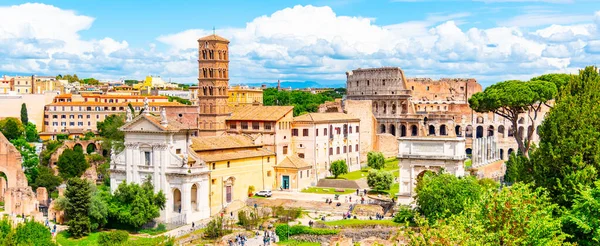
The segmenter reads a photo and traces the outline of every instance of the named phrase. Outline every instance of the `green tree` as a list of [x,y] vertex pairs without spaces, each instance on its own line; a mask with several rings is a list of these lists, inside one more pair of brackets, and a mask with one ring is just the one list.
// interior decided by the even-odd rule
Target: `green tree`
[[469,200],[463,205],[464,211],[457,211],[446,219],[433,222],[417,217],[416,221],[419,226],[419,233],[409,232],[410,245],[558,245],[571,245],[564,241],[569,237],[561,229],[562,224],[560,219],[553,216],[557,212],[557,206],[552,203],[543,189],[532,190],[530,186],[518,183],[510,187],[505,187],[500,191],[493,189],[483,192],[478,199]]
[[69,226],[68,230],[70,235],[75,238],[79,238],[89,234],[91,227],[90,217],[88,215],[91,205],[91,185],[86,179],[73,178],[68,180],[65,193],[65,197],[68,201],[68,205],[65,209],[65,214],[68,218],[67,226]]
[[92,185],[94,191],[92,193],[90,207],[88,214],[90,218],[91,224],[91,229],[96,230],[105,226],[108,222],[108,203],[110,196],[110,192],[107,190],[103,190],[99,188],[94,185]]
[[59,174],[62,178],[67,179],[81,176],[89,166],[89,165],[82,151],[79,147],[73,150],[69,149],[65,149],[59,157],[57,164],[58,170],[59,170]]
[[18,245],[27,245],[46,246],[57,245],[53,242],[51,233],[49,228],[40,223],[36,222],[32,220],[29,220],[24,223],[19,224],[16,229],[15,238]]
[[340,175],[348,173],[348,167],[345,161],[346,160],[338,160],[331,163],[330,170],[329,170],[334,176],[334,178],[336,178]]
[[63,144],[61,141],[56,141],[51,140],[44,142],[44,146],[41,153],[40,152],[41,160],[41,165],[45,166],[49,166],[49,161],[53,153]]
[[95,133],[91,131],[87,131],[84,135],[83,140],[90,140],[94,138],[95,138]]
[[133,86],[131,85],[136,84],[140,82],[141,81],[135,80],[124,80],[124,84],[129,86]]
[[450,217],[451,215],[458,214],[464,210],[469,203],[478,201],[485,189],[478,182],[476,178],[469,176],[460,178],[450,174],[444,173],[439,174],[429,173],[425,173],[419,180],[415,190],[416,194],[415,198],[418,210],[422,214],[431,222],[441,219]]
[[102,142],[102,148],[106,150],[111,150],[112,152],[113,146],[117,152],[121,151],[124,147],[123,143],[124,141],[124,133],[118,129],[125,124],[125,116],[122,114],[114,114],[108,116],[102,121],[97,123],[98,135],[104,139]]
[[93,78],[85,78],[87,79],[83,79],[81,82],[85,84],[92,85],[98,85],[99,83],[99,81],[97,79]]
[[368,152],[367,157],[368,162],[368,166],[374,169],[379,169],[377,170],[384,168],[385,164],[385,158],[381,152],[371,151],[372,152]]
[[25,137],[28,142],[38,142],[39,140],[39,135],[36,128],[36,125],[30,122],[26,124],[25,129]]
[[532,78],[531,81],[538,81],[536,80],[551,82],[555,84],[557,88],[558,94],[560,94],[560,93],[564,87],[570,80],[574,76],[570,74],[546,74],[536,77]]
[[392,173],[390,172],[378,170],[371,170],[368,175],[367,178],[367,183],[369,187],[377,191],[380,191],[389,190],[394,181],[394,177]]
[[167,95],[169,103],[170,102],[174,102],[172,101],[178,102],[182,104],[188,105],[192,105],[192,102],[190,100],[179,97],[173,96],[168,96]]
[[555,98],[557,91],[556,84],[540,80],[525,82],[512,80],[498,83],[487,87],[484,91],[473,94],[469,101],[470,107],[477,112],[485,113],[492,112],[508,120],[512,126],[512,132],[518,146],[519,151],[528,158],[532,137],[535,131],[526,131],[524,136],[523,132],[519,132],[519,127],[518,123],[520,115],[526,113],[531,120],[530,126],[532,130],[536,128],[535,121],[539,115],[538,113],[543,105],[548,101]]
[[153,219],[160,216],[160,210],[165,208],[166,198],[162,190],[155,194],[151,180],[147,179],[141,186],[137,184],[127,184],[124,182],[120,184],[108,204],[108,209],[109,219],[119,224],[135,228],[139,228]]
[[0,130],[5,137],[10,141],[11,140],[20,138],[23,134],[24,130],[23,126],[19,120],[15,118],[9,117],[4,119],[0,120]]
[[571,209],[564,217],[564,231],[574,236],[571,241],[575,242],[579,245],[600,245],[600,181],[596,181],[593,188],[587,188],[581,191],[575,198]]
[[533,168],[530,159],[519,153],[515,155],[514,151],[509,157],[508,161],[506,163],[506,172],[504,177],[504,181],[508,183],[522,182],[527,183],[533,181],[531,174]]
[[540,141],[538,149],[531,156],[533,167],[531,174],[536,185],[547,189],[555,202],[562,206],[569,207],[578,193],[579,187],[591,187],[598,178],[598,172],[600,168],[600,128],[600,78],[596,67],[586,67],[564,87],[556,103],[547,115],[539,130]]
[[54,175],[54,170],[48,167],[44,166],[39,166],[38,169],[38,175],[35,179],[35,180],[31,185],[34,190],[38,188],[39,187],[45,187],[47,190],[49,194],[55,191],[58,186],[62,183],[62,179],[58,176]]
[[263,104],[267,106],[275,105],[286,106],[294,106],[294,117],[308,112],[317,112],[319,105],[327,101],[333,101],[337,98],[342,98],[344,90],[333,90],[315,94],[305,91],[298,90],[288,91],[283,90],[279,91],[275,88],[270,88],[263,90]]
[[38,155],[36,155],[36,151],[35,147],[30,144],[23,138],[19,138],[10,141],[16,149],[20,152],[22,158],[22,162],[21,164],[23,168],[28,181],[31,185],[37,177],[39,173],[38,167],[39,159]]
[[28,115],[27,108],[25,103],[22,103],[21,108],[21,113],[20,111],[21,117],[21,121],[23,125],[27,125],[29,123],[28,119]]

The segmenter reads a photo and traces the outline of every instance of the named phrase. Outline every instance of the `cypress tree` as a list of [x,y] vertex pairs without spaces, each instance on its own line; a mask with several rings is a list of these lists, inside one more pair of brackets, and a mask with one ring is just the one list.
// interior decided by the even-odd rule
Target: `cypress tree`
[[21,113],[21,121],[23,125],[27,125],[28,123],[28,114],[27,110],[26,105],[25,103],[22,103],[21,110],[20,115]]

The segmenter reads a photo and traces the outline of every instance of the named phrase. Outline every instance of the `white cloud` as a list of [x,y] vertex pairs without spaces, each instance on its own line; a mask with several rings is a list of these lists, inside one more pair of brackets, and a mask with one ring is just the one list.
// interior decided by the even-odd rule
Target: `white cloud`
[[561,4],[570,3],[574,3],[574,0],[473,0],[475,1],[489,3],[497,3],[516,2],[528,2],[547,3],[557,3]]
[[[538,12],[533,14],[547,16],[527,23],[516,23],[515,18],[498,27],[488,28],[464,28],[465,19],[470,13],[432,13],[424,19],[383,26],[375,24],[374,18],[337,15],[330,7],[297,6],[276,11],[270,15],[260,16],[240,27],[216,30],[217,34],[230,39],[230,71],[231,83],[285,80],[345,81],[345,72],[360,67],[401,66],[408,76],[455,77],[472,77],[490,82],[514,78],[525,79],[539,73],[563,71],[573,71],[577,67],[596,61],[600,52],[600,11],[593,16],[581,16],[569,21],[559,18],[552,22],[548,16],[565,16],[558,13]],[[125,76],[137,79],[149,74],[157,74],[185,82],[194,82],[197,75],[197,39],[213,32],[212,30],[192,29],[157,37],[157,41],[167,46],[168,51],[160,52],[153,43],[146,47],[131,47],[127,41],[108,37],[97,40],[85,40],[78,35],[81,31],[92,28],[93,18],[44,4],[26,4],[0,8],[0,71],[44,74],[75,73],[102,78],[117,78]],[[2,21],[9,11],[23,18],[19,22],[9,23]],[[541,29],[527,28],[542,24],[552,24]],[[30,18],[24,13],[33,11],[37,13]],[[52,20],[46,22],[36,20]]]
[[498,22],[498,25],[502,26],[511,27],[535,27],[551,25],[566,24],[572,24],[577,23],[590,22],[592,16],[584,15],[568,15],[564,14],[541,12],[536,13],[530,13],[522,15],[516,16],[507,20]]

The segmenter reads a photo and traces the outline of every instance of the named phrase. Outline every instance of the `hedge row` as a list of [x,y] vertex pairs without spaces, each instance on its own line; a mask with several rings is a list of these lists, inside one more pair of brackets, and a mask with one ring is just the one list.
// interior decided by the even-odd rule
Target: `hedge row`
[[277,225],[275,231],[280,241],[284,241],[288,240],[288,236],[304,234],[315,235],[334,235],[339,233],[339,230],[328,229],[312,228],[307,226],[299,225],[290,226],[286,224]]

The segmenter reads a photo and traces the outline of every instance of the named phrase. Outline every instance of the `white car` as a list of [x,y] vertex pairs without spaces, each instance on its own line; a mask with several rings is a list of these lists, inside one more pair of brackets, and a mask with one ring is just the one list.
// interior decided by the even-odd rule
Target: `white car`
[[258,192],[255,195],[257,196],[270,197],[272,196],[272,192],[269,190],[262,190]]

